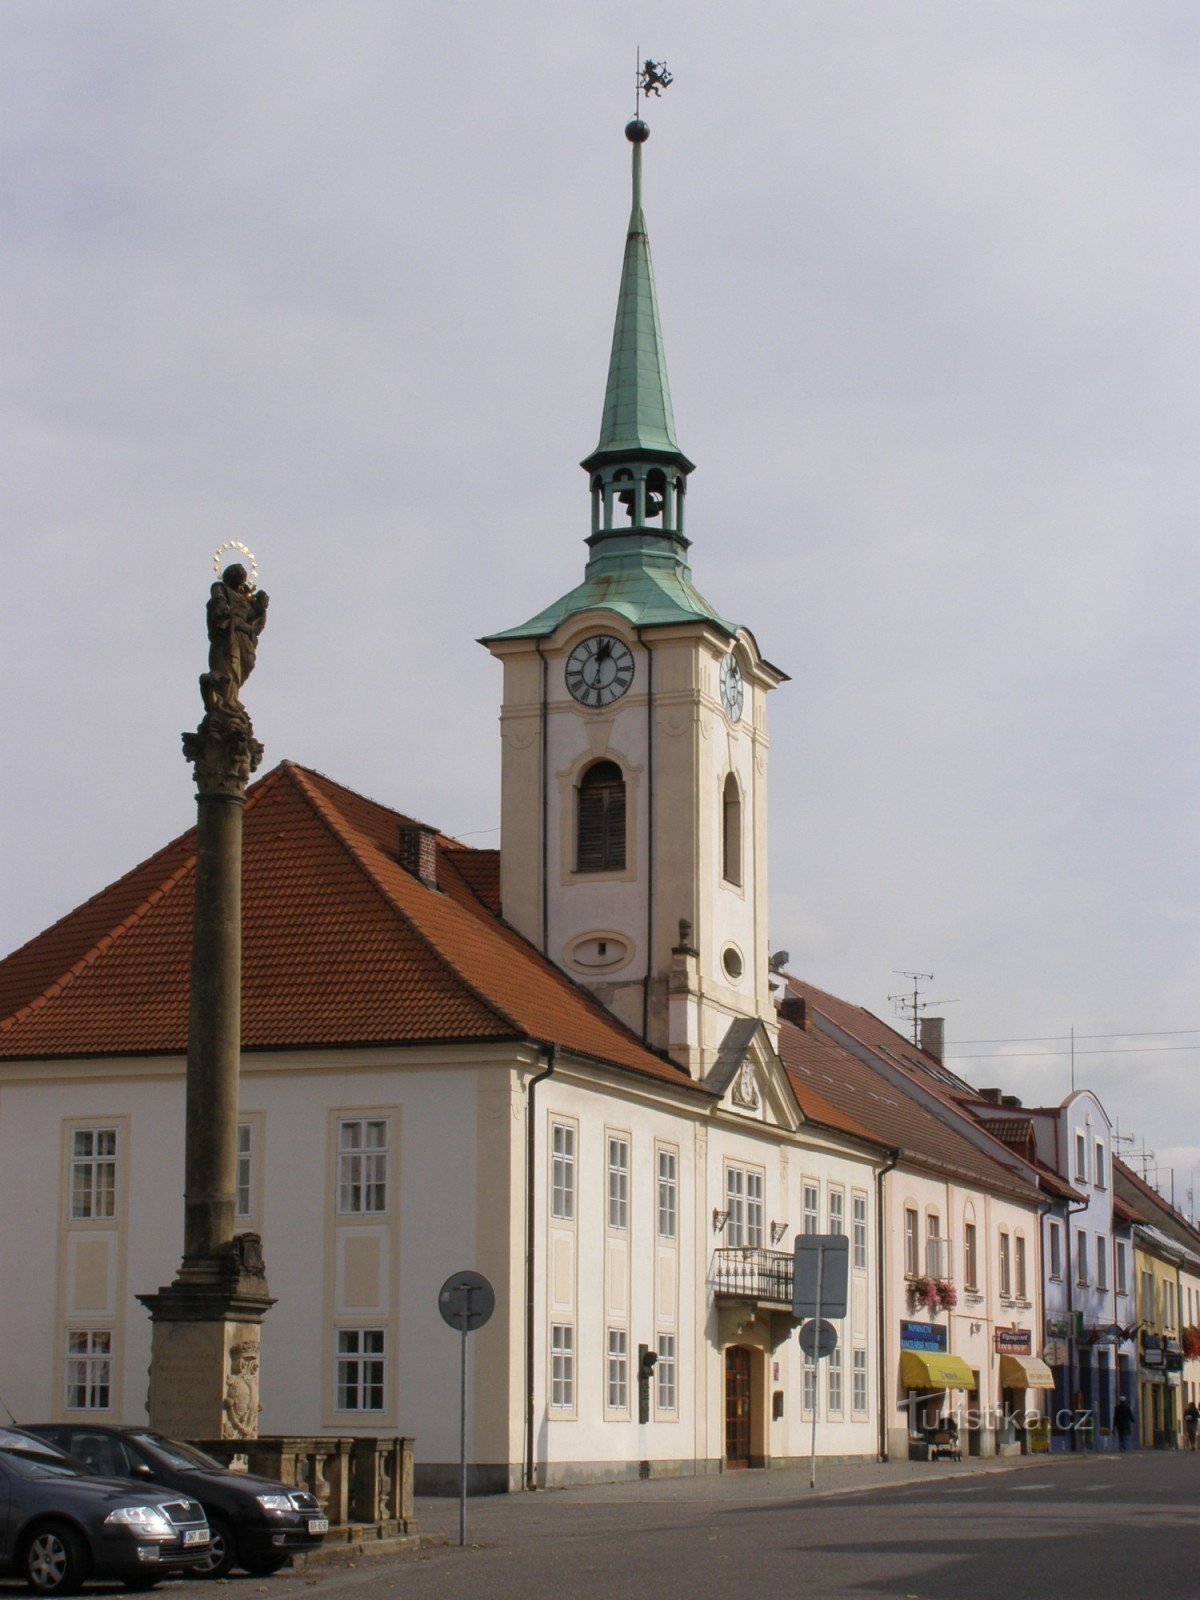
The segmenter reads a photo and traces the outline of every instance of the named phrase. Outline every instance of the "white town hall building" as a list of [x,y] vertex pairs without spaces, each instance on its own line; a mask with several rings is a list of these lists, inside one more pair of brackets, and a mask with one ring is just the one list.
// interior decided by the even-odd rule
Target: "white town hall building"
[[[503,665],[501,850],[477,851],[288,761],[254,784],[246,801],[239,1228],[261,1232],[274,1305],[262,1328],[263,1434],[412,1434],[420,1488],[453,1483],[457,1456],[457,1340],[437,1314],[437,1288],[455,1268],[483,1271],[497,1288],[497,1314],[473,1339],[468,1453],[476,1489],[772,1463],[806,1456],[815,1402],[821,1454],[874,1456],[881,1445],[878,1179],[891,1158],[885,1142],[819,1089],[819,1075],[782,1065],[767,938],[767,698],[785,676],[692,586],[684,521],[690,464],[676,440],[640,193],[643,124],[630,124],[635,186],[599,444],[585,462],[591,506],[582,583],[532,619],[484,641]],[[25,1419],[144,1420],[151,1325],[136,1297],[170,1280],[181,1241],[184,1089],[194,838],[186,833],[0,964],[0,1363],[7,1401]],[[799,1230],[851,1235],[851,1293],[836,1360],[806,1368],[789,1311],[791,1246]]]

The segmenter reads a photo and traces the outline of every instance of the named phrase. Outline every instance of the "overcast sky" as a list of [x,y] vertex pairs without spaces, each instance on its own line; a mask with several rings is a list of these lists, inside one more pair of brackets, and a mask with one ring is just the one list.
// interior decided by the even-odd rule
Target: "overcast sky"
[[635,52],[666,58],[677,82],[649,111],[645,196],[681,447],[698,463],[688,500],[696,585],[792,675],[771,706],[772,940],[798,974],[887,1016],[903,968],[935,974],[924,995],[945,1004],[949,1051],[972,1081],[1055,1103],[1070,1089],[1061,1036],[1077,1029],[1076,1077],[1176,1175],[1177,1201],[1200,1179],[1200,986],[1197,709],[1198,31],[1195,0],[827,0],[451,4],[442,0],[5,0],[0,7],[5,195],[0,261],[3,332],[3,949],[17,946],[193,821],[193,786],[178,734],[197,722],[212,550],[232,538],[254,549],[273,608],[247,699],[270,763],[289,757],[483,846],[497,844],[500,667],[474,641],[546,605],[581,577],[590,512],[581,459],[597,439],[628,201],[628,144]]

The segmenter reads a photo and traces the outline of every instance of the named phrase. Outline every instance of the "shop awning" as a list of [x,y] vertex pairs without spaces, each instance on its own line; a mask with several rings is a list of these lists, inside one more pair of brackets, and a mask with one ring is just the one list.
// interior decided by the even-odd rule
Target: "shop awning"
[[1025,1389],[1054,1389],[1054,1377],[1049,1365],[1034,1356],[1006,1354],[1000,1357],[1000,1388]]
[[906,1388],[959,1389],[974,1390],[976,1386],[974,1375],[963,1359],[957,1355],[909,1350],[901,1350],[901,1383]]

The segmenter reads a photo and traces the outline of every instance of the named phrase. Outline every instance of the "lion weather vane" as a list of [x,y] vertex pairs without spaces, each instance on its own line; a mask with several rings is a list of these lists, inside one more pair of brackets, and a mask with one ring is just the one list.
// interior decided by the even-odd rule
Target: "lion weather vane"
[[653,96],[661,97],[663,90],[673,82],[673,74],[668,70],[666,61],[656,62],[647,58],[639,68],[638,75],[638,88],[645,97]]

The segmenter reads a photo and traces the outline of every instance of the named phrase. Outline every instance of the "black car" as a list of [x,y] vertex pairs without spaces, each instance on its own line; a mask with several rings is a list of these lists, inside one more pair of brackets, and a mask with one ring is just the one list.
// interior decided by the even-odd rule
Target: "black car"
[[46,1440],[21,1430],[0,1428],[0,1571],[22,1574],[34,1590],[45,1596],[74,1594],[87,1578],[120,1578],[130,1590],[148,1590],[169,1573],[196,1567],[207,1559],[211,1536],[200,1504],[193,1498],[115,1477],[98,1476]]
[[142,1427],[56,1424],[30,1426],[30,1431],[49,1439],[102,1475],[116,1475],[181,1491],[201,1502],[212,1533],[207,1559],[199,1566],[203,1576],[224,1577],[235,1565],[255,1575],[267,1575],[284,1566],[292,1554],[320,1547],[329,1525],[314,1494],[273,1480],[229,1469],[196,1448]]

